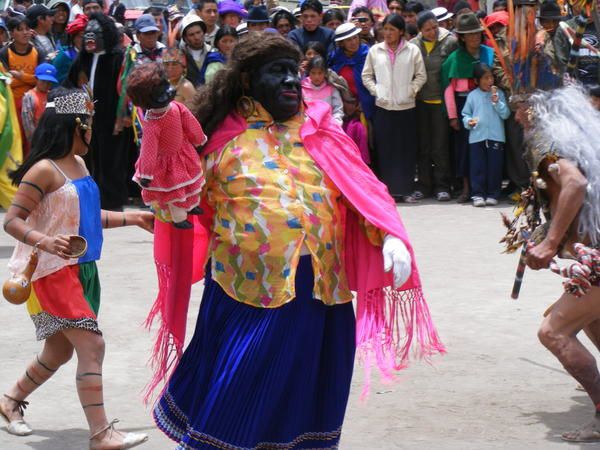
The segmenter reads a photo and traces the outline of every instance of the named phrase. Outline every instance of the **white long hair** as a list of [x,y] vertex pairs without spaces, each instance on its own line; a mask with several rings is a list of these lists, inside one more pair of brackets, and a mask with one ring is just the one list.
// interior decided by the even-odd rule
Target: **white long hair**
[[536,137],[536,144],[543,144],[538,147],[541,151],[555,152],[561,157],[569,160],[576,164],[588,180],[587,190],[584,202],[579,218],[579,233],[588,237],[594,246],[600,244],[600,113],[592,106],[589,96],[582,86],[570,85],[553,91],[536,93],[530,99],[530,103],[533,109],[535,119],[533,133]]

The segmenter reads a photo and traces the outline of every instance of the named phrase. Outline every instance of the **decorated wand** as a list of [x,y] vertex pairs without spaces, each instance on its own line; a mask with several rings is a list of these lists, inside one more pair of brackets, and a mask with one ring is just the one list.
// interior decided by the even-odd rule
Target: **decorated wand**
[[524,242],[522,248],[516,271],[515,278],[511,295],[511,298],[515,300],[518,299],[523,279],[524,274],[526,267],[527,249],[530,233],[524,229],[521,233]]

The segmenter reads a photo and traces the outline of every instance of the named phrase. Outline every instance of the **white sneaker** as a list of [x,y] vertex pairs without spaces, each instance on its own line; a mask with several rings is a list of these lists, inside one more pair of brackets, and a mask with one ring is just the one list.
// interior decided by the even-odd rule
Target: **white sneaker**
[[486,203],[484,199],[484,198],[476,196],[474,197],[472,197],[474,207],[484,207]]
[[487,198],[485,201],[486,205],[490,206],[494,206],[498,205],[498,200],[494,198]]

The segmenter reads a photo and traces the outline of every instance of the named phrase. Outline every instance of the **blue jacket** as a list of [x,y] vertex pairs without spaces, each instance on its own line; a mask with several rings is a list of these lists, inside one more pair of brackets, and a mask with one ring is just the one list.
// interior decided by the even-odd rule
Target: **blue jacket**
[[[507,105],[504,93],[499,88],[497,93],[499,98],[495,105],[491,100],[491,91],[485,92],[478,88],[469,93],[464,107],[462,111],[463,123],[466,129],[470,130],[469,135],[469,143],[475,143],[487,140],[491,140],[505,143],[505,135],[504,120],[508,118],[510,114],[510,110]],[[468,122],[473,118],[477,118],[479,122],[472,128]]]
[[361,44],[357,52],[352,57],[348,57],[340,47],[329,55],[329,65],[332,70],[339,74],[341,69],[346,66],[350,66],[353,72],[355,81],[358,91],[361,108],[367,119],[371,119],[375,110],[375,98],[369,92],[363,84],[362,79],[362,71],[370,48],[365,44]]
[[205,80],[206,71],[209,64],[215,62],[220,62],[224,64],[226,63],[226,59],[224,55],[219,51],[210,51],[207,55],[204,61],[203,65],[201,69],[199,78],[200,80],[200,84],[204,85],[206,81]]
[[317,41],[324,45],[327,52],[328,53],[334,50],[334,33],[331,29],[321,26],[320,26],[313,32],[309,32],[302,27],[290,31],[288,35],[288,39],[295,43],[303,53],[306,45],[310,42]]

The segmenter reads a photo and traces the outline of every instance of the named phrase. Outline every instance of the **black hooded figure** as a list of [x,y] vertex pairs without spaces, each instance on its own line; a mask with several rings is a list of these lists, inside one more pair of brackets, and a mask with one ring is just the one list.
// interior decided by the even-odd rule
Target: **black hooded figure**
[[131,127],[124,128],[116,134],[115,129],[119,94],[117,89],[119,77],[124,59],[124,51],[119,42],[119,34],[112,20],[100,12],[91,15],[84,33],[84,41],[81,51],[71,67],[69,75],[64,84],[79,87],[87,86],[92,92],[95,106],[92,129],[91,148],[86,161],[94,178],[99,186],[101,194],[101,205],[103,209],[122,210],[123,205],[127,202],[130,176],[132,172],[131,167],[130,155],[133,144],[133,131]]

